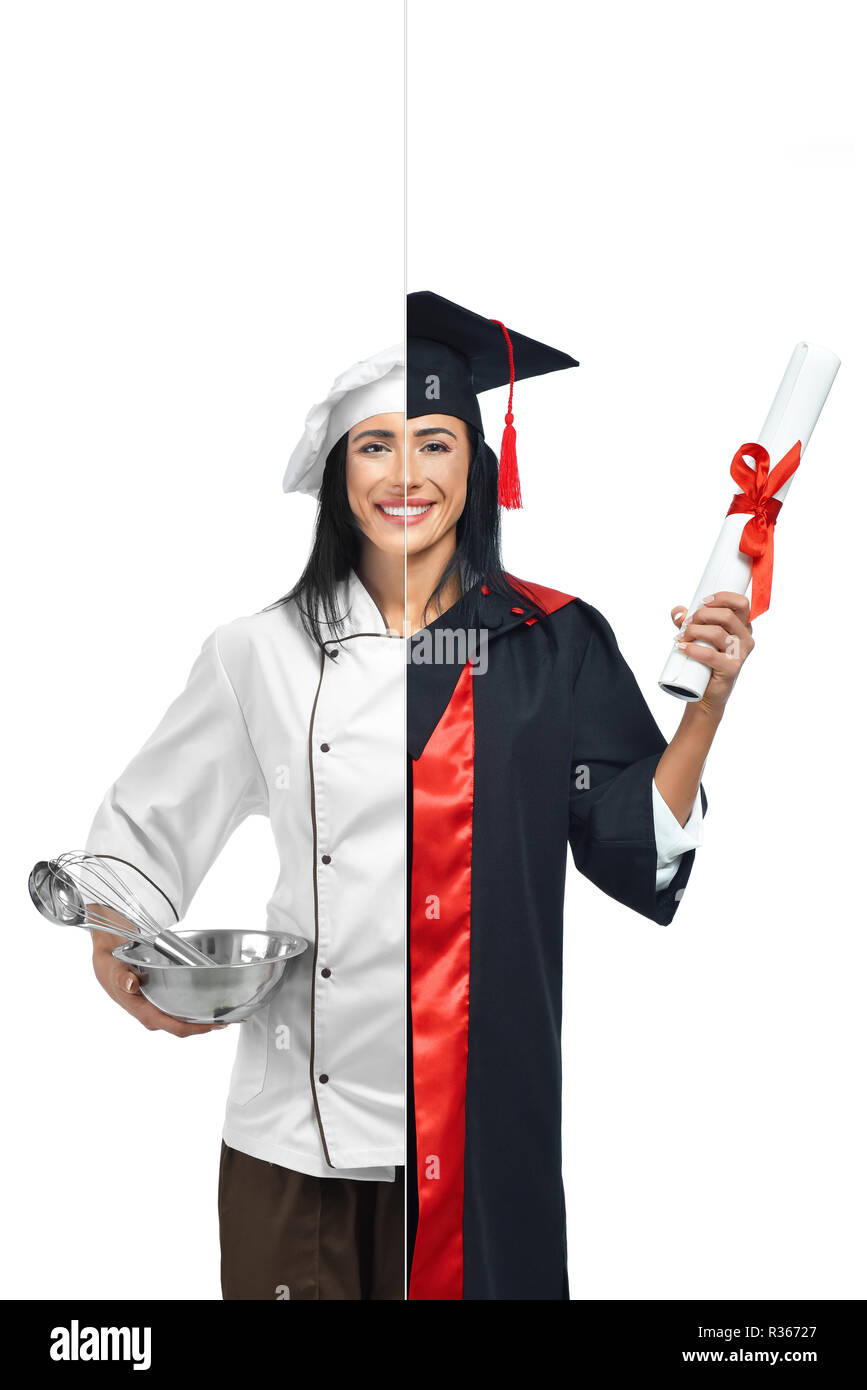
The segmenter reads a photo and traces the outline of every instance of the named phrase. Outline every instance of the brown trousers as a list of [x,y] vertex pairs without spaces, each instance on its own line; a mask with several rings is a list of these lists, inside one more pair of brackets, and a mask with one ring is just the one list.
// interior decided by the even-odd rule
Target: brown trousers
[[222,1143],[218,1196],[223,1300],[404,1300],[404,1168],[397,1167],[394,1183],[309,1176],[248,1156]]

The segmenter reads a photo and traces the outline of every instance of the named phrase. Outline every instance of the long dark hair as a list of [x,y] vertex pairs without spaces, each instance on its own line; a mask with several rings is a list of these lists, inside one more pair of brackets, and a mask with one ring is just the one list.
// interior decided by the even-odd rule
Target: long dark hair
[[[346,465],[348,435],[344,435],[333,447],[327,459],[319,495],[313,543],[304,571],[292,589],[272,607],[295,600],[305,630],[318,646],[328,639],[339,640],[347,614],[338,612],[338,589],[359,563],[362,532],[352,512],[347,494]],[[522,597],[507,581],[502,565],[500,514],[497,492],[498,460],[479,430],[467,424],[471,451],[465,508],[456,525],[456,548],[428,601],[425,614],[440,614],[442,594],[450,580],[457,574],[464,594],[482,581],[506,596]]]
[[304,570],[293,588],[272,607],[295,600],[304,629],[316,644],[323,645],[329,636],[339,638],[346,615],[338,612],[338,588],[358,564],[362,534],[349,504],[346,481],[347,433],[333,447],[327,458],[318,498],[318,507],[312,547]]

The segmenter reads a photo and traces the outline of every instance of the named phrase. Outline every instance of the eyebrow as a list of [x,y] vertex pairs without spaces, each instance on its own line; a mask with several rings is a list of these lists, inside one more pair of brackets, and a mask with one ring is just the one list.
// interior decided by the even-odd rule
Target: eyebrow
[[423,437],[440,434],[446,434],[457,440],[456,434],[448,428],[442,427],[426,427],[414,431],[414,437],[418,438]]
[[369,429],[360,432],[353,437],[353,442],[365,437],[370,436],[378,438],[395,438],[395,432],[387,429]]

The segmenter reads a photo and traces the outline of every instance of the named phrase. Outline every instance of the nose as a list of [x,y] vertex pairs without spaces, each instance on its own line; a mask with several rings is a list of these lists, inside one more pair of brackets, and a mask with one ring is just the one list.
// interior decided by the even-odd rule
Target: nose
[[400,430],[394,440],[393,447],[389,453],[387,467],[383,477],[383,481],[394,496],[403,495],[405,469],[404,465],[405,445],[404,432]]

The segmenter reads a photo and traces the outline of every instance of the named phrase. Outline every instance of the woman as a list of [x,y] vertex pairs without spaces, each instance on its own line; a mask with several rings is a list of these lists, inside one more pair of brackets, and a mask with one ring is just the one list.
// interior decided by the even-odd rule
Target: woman
[[[584,600],[506,575],[499,557],[499,506],[520,503],[510,391],[516,379],[577,365],[574,360],[427,292],[409,296],[407,372],[407,603],[412,633],[407,696],[407,737],[412,789],[410,965],[411,1025],[408,1164],[417,1181],[408,1183],[409,1299],[568,1299],[565,1219],[560,1146],[560,1046],[563,896],[568,844],[577,868],[606,893],[661,925],[671,922],[691,871],[706,803],[700,783],[703,765],[740,667],[753,645],[746,599],[731,592],[708,597],[678,638],[686,651],[712,668],[705,698],[685,707],[679,730],[667,746],[602,615]],[[477,392],[510,383],[509,410],[501,465],[483,440]]]
[[[234,829],[249,815],[268,815],[279,855],[279,879],[267,907],[267,927],[305,938],[308,948],[289,970],[273,1002],[241,1024],[223,1131],[219,1192],[223,1295],[227,1299],[402,1299],[404,1295],[404,1106],[405,804],[403,589],[403,447],[405,382],[402,348],[351,367],[312,411],[286,473],[283,488],[321,495],[313,549],[302,578],[285,601],[220,628],[207,639],[185,688],[144,747],[109,791],[94,821],[87,848],[131,861],[162,887],[183,917],[202,878]],[[94,932],[94,967],[101,984],[141,1025],[184,1037],[210,1030],[171,1019],[143,998],[135,975],[111,956],[113,941]]]

